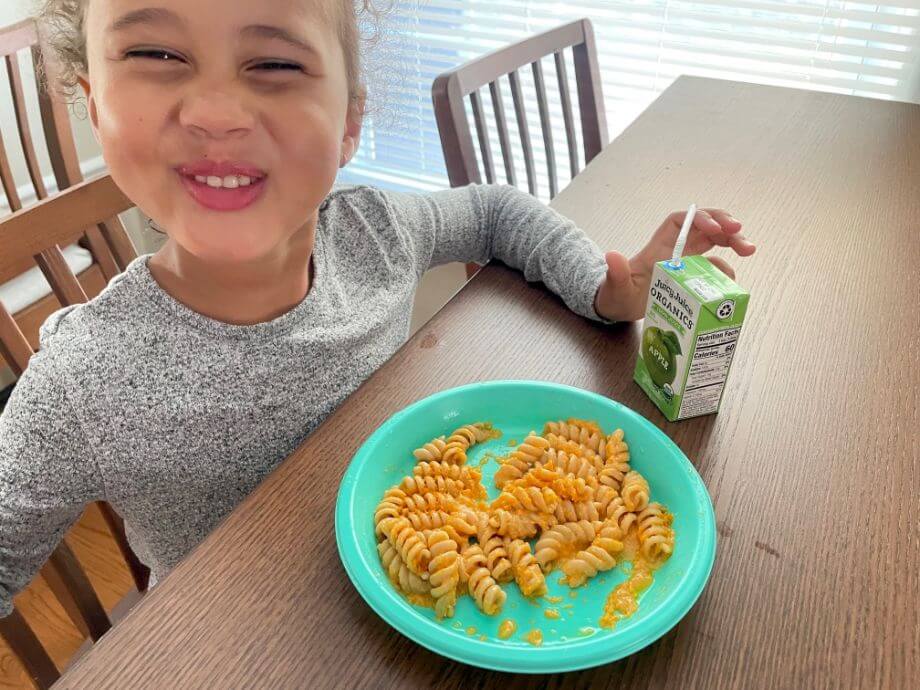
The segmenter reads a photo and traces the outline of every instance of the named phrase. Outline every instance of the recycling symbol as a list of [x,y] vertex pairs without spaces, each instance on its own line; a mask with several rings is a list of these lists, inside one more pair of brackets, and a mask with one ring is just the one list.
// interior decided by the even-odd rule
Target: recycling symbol
[[730,319],[734,312],[735,304],[733,300],[726,300],[719,305],[716,311],[717,317],[721,320]]

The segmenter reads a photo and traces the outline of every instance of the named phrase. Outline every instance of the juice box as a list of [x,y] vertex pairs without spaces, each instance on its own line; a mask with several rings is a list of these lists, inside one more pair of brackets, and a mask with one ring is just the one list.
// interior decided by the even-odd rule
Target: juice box
[[674,421],[717,412],[747,308],[749,294],[702,256],[692,256],[657,263],[653,272],[640,350],[633,378],[669,420]]

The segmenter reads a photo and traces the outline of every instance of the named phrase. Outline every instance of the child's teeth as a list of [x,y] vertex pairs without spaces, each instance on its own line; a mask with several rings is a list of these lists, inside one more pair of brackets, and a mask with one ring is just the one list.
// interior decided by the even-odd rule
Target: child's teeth
[[242,175],[232,175],[224,177],[214,176],[202,176],[198,175],[194,177],[197,182],[206,184],[213,188],[220,188],[235,189],[239,187],[248,186],[254,183],[253,177]]

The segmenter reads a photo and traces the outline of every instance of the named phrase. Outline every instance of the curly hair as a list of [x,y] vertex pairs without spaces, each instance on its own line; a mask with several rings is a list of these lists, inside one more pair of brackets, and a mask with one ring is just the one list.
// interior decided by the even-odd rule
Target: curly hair
[[[39,0],[36,15],[44,49],[50,52],[55,62],[54,83],[46,86],[56,87],[67,93],[72,93],[77,85],[77,78],[88,73],[85,25],[86,11],[90,0]],[[363,79],[362,47],[374,44],[379,40],[381,21],[384,15],[394,8],[396,0],[381,3],[377,0],[330,0],[334,11],[333,20],[337,29],[345,60],[349,91],[351,98],[366,92]]]

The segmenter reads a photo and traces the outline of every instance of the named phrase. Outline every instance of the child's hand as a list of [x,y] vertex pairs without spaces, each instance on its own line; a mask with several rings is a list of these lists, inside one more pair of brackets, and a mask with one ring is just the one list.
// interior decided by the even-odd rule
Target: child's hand
[[[654,263],[671,258],[686,212],[672,212],[656,231],[646,246],[630,260],[617,251],[607,252],[605,256],[608,268],[606,278],[598,290],[595,300],[595,309],[601,317],[614,321],[637,320],[643,317],[648,295]],[[755,247],[740,234],[741,223],[722,209],[699,209],[695,215],[684,250],[684,255],[701,255],[716,246],[729,247],[740,256],[748,256],[754,253]],[[708,257],[710,262],[731,278],[735,277],[734,270],[720,257]]]

